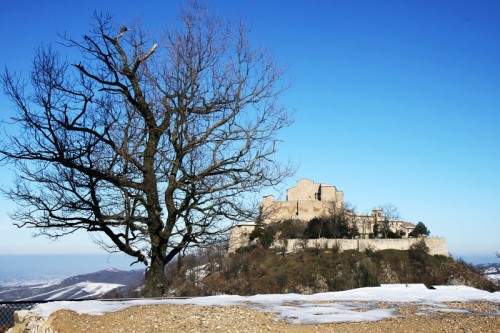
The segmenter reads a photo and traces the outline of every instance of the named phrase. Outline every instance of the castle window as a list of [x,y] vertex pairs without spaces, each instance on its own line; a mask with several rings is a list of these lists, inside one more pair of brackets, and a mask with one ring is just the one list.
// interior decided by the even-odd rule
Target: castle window
[[317,193],[315,193],[315,199],[319,201],[321,201],[321,185],[320,185]]

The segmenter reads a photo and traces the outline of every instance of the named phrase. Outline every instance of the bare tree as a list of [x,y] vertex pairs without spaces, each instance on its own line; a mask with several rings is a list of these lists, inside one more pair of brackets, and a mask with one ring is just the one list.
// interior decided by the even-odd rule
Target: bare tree
[[266,51],[251,47],[247,30],[240,24],[231,24],[212,15],[202,6],[193,3],[187,10],[180,11],[178,25],[156,37],[146,35],[139,26],[117,27],[109,15],[96,15],[92,30],[80,39],[62,36],[62,46],[78,51],[79,59],[73,62],[62,56],[51,47],[40,47],[34,60],[30,78],[24,80],[17,74],[6,70],[2,76],[3,90],[16,106],[17,114],[7,131],[2,143],[0,153],[3,161],[14,166],[17,173],[15,185],[3,192],[19,206],[12,216],[18,227],[36,228],[40,234],[59,237],[81,230],[89,232],[98,243],[109,251],[121,251],[147,265],[144,296],[161,296],[164,291],[164,266],[188,246],[215,241],[236,221],[252,218],[256,212],[249,203],[247,193],[254,193],[280,182],[291,173],[290,167],[274,160],[278,132],[291,123],[288,112],[276,101],[283,91],[283,71]]
[[384,218],[381,222],[379,229],[383,234],[385,239],[388,235],[391,230],[392,229],[390,229],[392,221],[394,221],[400,219],[400,214],[398,208],[394,205],[390,203],[386,203],[388,204],[382,205],[380,206],[380,210],[381,210]]

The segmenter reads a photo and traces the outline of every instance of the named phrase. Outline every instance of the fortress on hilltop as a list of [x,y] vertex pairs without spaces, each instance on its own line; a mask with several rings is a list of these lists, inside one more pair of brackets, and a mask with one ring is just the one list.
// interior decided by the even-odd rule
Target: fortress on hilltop
[[[421,239],[409,237],[416,225],[403,220],[386,218],[381,209],[374,209],[370,214],[358,214],[344,208],[344,194],[333,185],[318,183],[308,179],[300,179],[296,186],[288,189],[286,201],[276,201],[272,195],[264,196],[260,206],[260,218],[259,223],[264,226],[289,220],[295,220],[308,222],[315,218],[335,215],[342,212],[346,215],[351,227],[355,227],[359,234],[355,239],[306,239],[306,247],[336,247],[341,251],[351,249],[356,249],[362,251],[368,248],[376,250],[389,249],[408,250],[412,244]],[[235,252],[238,248],[247,246],[251,244],[250,235],[257,226],[257,223],[243,223],[231,228],[229,238],[229,253]],[[430,248],[429,254],[448,255],[445,238],[426,238],[426,245]],[[275,239],[273,247],[284,247],[291,252],[303,245],[305,240],[289,239],[284,242]],[[383,224],[388,230],[402,238],[394,239],[380,238],[382,234],[374,234],[374,226]]]
[[267,224],[282,221],[288,219],[296,219],[304,221],[308,221],[314,218],[330,213],[341,210],[344,206],[344,201],[343,192],[338,190],[335,186],[326,184],[318,184],[308,179],[302,179],[297,182],[297,186],[288,189],[286,201],[275,201],[273,195],[264,196],[261,206],[262,223]]

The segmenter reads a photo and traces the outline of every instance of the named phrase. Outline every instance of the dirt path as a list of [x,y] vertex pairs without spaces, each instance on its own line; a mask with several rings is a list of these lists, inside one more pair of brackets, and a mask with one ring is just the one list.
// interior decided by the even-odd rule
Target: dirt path
[[[131,307],[124,310],[100,315],[92,315],[80,314],[66,310],[60,310],[53,313],[49,318],[50,325],[57,333],[104,332],[125,332],[129,333],[158,332],[295,332],[424,332],[500,332],[500,303],[474,302],[466,303],[454,302],[447,305],[453,309],[470,311],[466,314],[446,313],[422,305],[412,306],[405,304],[389,304],[398,308],[396,313],[401,317],[374,322],[309,325],[288,324],[283,321],[277,321],[274,314],[256,311],[244,306],[212,306],[208,307],[188,305],[152,305]],[[390,305],[379,303],[382,308]],[[425,315],[421,314],[424,306],[426,310]]]

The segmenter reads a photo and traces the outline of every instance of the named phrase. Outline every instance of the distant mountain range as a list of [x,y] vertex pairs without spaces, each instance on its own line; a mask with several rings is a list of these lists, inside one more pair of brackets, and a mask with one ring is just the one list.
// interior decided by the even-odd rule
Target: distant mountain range
[[59,282],[51,282],[33,285],[16,285],[0,286],[0,301],[24,301],[47,300],[73,300],[94,299],[108,297],[129,297],[137,295],[137,289],[143,285],[144,271],[142,270],[123,271],[114,269],[107,269],[93,273],[74,276],[64,279]]

